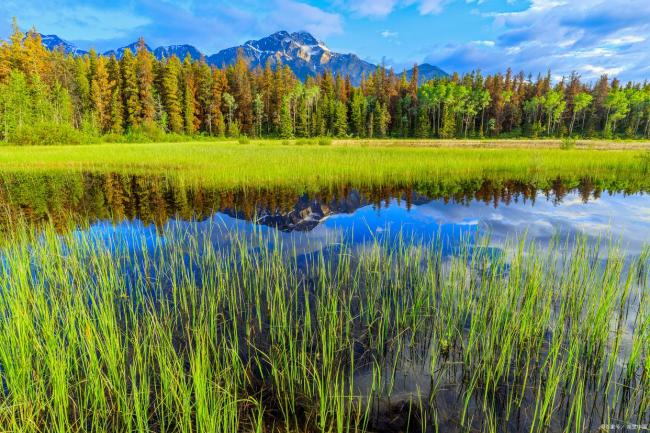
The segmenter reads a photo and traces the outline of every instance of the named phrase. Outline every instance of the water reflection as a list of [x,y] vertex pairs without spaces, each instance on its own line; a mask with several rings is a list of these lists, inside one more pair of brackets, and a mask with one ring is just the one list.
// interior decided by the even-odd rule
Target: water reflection
[[0,202],[4,205],[0,214],[0,228],[9,231],[18,217],[35,226],[49,221],[62,231],[81,225],[105,221],[116,223],[136,221],[162,229],[168,222],[187,221],[205,221],[216,218],[231,222],[236,219],[274,228],[282,232],[310,232],[315,230],[352,229],[359,235],[366,231],[380,232],[394,226],[409,226],[420,236],[428,236],[432,231],[469,226],[491,230],[496,237],[521,232],[525,227],[533,237],[545,238],[552,232],[567,234],[580,230],[597,236],[611,230],[611,234],[626,237],[633,233],[640,233],[633,240],[643,240],[648,223],[647,182],[637,179],[554,178],[523,181],[497,178],[470,179],[385,185],[330,185],[314,190],[300,188],[227,188],[183,183],[170,178],[121,174],[79,173],[48,174],[7,174],[0,176]]

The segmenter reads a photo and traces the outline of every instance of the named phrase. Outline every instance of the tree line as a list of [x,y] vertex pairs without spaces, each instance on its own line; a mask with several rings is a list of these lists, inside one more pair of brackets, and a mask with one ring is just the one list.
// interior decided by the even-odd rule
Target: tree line
[[287,66],[250,68],[241,55],[233,65],[221,68],[208,65],[204,60],[170,58],[158,60],[146,48],[142,38],[136,53],[126,49],[121,59],[99,55],[93,51],[83,56],[68,55],[61,50],[48,51],[35,29],[23,34],[14,21],[14,30],[9,40],[0,44],[0,139],[7,142],[24,143],[79,142],[101,137],[118,140],[124,137],[142,137],[153,139],[162,134],[250,137],[349,137],[372,138],[395,137],[438,138],[526,137],[650,138],[650,83],[625,83],[603,76],[594,83],[583,82],[577,73],[553,83],[550,74],[534,77],[510,71],[485,76],[478,71],[420,82],[417,65],[410,76],[380,67],[354,87],[348,77],[326,73],[301,82]]

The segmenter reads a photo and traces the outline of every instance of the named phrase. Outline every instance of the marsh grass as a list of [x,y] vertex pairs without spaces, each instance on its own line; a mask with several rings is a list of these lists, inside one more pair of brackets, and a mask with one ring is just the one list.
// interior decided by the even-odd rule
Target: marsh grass
[[0,146],[0,173],[84,172],[88,171],[103,173],[159,174],[163,172],[181,182],[225,188],[244,187],[254,188],[287,186],[311,188],[340,184],[367,185],[411,184],[423,180],[436,181],[475,178],[507,179],[531,182],[535,180],[571,176],[617,178],[640,175],[645,166],[644,151],[598,150],[543,148],[445,148],[370,146],[316,145],[295,146],[292,140],[279,141],[253,141],[249,144],[234,142],[155,143],[20,147]]
[[[650,408],[650,335],[649,248],[634,260],[622,256],[614,243],[595,247],[582,238],[555,242],[546,249],[524,240],[495,249],[487,238],[466,240],[455,247],[453,256],[442,255],[444,239],[425,245],[414,241],[372,242],[361,247],[334,243],[327,254],[301,252],[298,246],[254,234],[225,232],[218,224],[207,231],[185,230],[175,236],[166,231],[154,239],[98,237],[83,231],[61,236],[51,228],[35,234],[24,227],[5,238],[0,260],[0,373],[2,380],[0,424],[6,432],[224,432],[309,431],[326,432],[377,431],[584,431],[605,424],[647,422]],[[230,238],[228,246],[213,247],[216,234]]]

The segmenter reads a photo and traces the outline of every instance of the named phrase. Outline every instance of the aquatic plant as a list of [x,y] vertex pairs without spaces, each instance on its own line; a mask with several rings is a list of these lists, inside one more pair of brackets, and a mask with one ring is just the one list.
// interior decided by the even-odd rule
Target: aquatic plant
[[[443,254],[444,238],[427,245],[406,239],[389,244],[378,240],[360,247],[334,242],[322,252],[258,234],[233,233],[216,224],[207,231],[167,230],[154,238],[137,235],[126,238],[82,231],[61,236],[51,227],[34,234],[26,226],[9,234],[0,253],[0,425],[9,432],[176,432],[305,431],[328,432],[373,431],[582,431],[606,424],[647,422],[650,411],[650,323],[649,248],[636,258],[622,256],[615,242],[593,245],[583,238],[555,241],[546,249],[524,240],[494,246],[488,238],[468,239],[455,246],[451,255]],[[214,238],[229,240],[216,248]]]

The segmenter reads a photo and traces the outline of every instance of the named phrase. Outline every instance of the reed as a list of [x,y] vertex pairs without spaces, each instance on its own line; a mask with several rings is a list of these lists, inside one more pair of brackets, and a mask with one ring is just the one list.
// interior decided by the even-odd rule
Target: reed
[[[615,242],[594,246],[581,238],[555,242],[545,249],[525,240],[511,241],[496,250],[488,238],[463,240],[452,255],[442,255],[443,238],[426,244],[404,238],[393,244],[377,240],[361,247],[338,243],[327,254],[301,253],[299,247],[262,232],[233,233],[216,224],[203,232],[183,225],[160,233],[156,238],[104,236],[100,238],[81,231],[59,236],[53,227],[34,233],[25,225],[6,236],[0,255],[0,424],[5,432],[236,432],[305,431],[346,433],[356,431],[585,431],[606,424],[647,422],[650,412],[650,287],[648,283],[650,248],[632,260],[621,255]],[[230,240],[215,248],[214,238]]]

